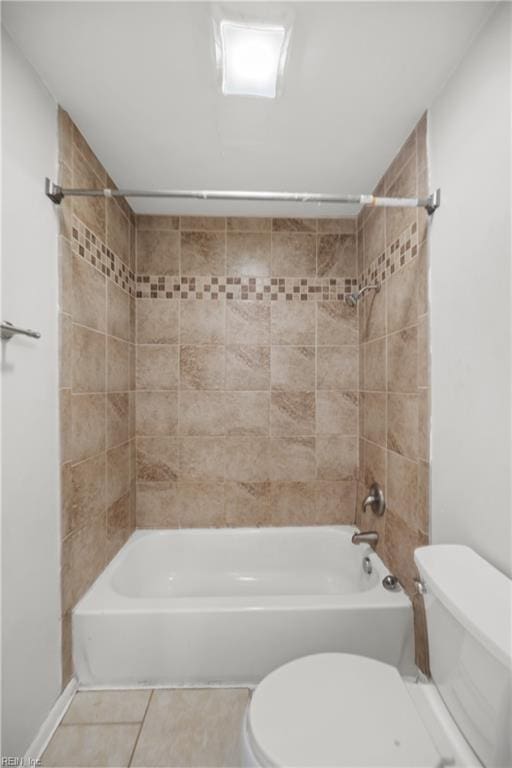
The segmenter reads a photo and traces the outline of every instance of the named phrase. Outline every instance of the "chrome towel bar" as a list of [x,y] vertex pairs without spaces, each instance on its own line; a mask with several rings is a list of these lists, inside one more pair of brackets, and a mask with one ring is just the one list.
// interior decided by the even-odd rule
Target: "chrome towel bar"
[[13,336],[17,334],[24,335],[33,338],[39,339],[41,336],[40,332],[29,329],[25,329],[15,326],[8,321],[4,321],[0,323],[0,338],[4,340],[9,340]]

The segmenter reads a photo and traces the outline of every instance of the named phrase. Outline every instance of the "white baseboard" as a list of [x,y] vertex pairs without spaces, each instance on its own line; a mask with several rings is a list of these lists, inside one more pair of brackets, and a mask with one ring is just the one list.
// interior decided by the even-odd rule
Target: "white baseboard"
[[25,755],[25,765],[30,764],[29,761],[36,760],[40,758],[71,703],[72,699],[78,688],[78,681],[73,677],[62,692],[52,708],[34,740]]

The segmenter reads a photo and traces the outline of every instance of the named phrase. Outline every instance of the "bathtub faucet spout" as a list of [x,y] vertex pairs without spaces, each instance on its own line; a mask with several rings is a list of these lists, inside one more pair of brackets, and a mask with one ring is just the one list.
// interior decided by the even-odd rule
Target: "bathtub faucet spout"
[[371,545],[371,546],[376,547],[379,539],[379,534],[375,531],[368,531],[366,532],[357,532],[353,534],[352,539],[352,544],[358,545],[364,543]]

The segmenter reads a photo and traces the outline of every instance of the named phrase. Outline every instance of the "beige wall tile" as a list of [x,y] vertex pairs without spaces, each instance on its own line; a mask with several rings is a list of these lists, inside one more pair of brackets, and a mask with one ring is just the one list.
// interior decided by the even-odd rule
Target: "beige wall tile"
[[315,233],[317,230],[317,220],[314,218],[272,218],[272,228],[273,232],[306,232]]
[[315,482],[272,482],[271,487],[271,515],[272,525],[303,525],[310,524],[315,518]]
[[364,389],[370,391],[385,391],[387,388],[387,338],[382,338],[375,341],[362,344]]
[[106,459],[107,465],[107,506],[109,506],[122,496],[128,492],[130,487],[130,446],[128,442],[107,451]]
[[131,298],[129,294],[109,280],[107,283],[107,333],[127,341],[132,340],[131,325]]
[[73,311],[73,258],[70,244],[68,240],[59,235],[59,308],[61,312],[70,313]]
[[69,536],[71,551],[70,557],[71,569],[70,581],[72,601],[71,605],[75,605],[102,571],[106,564],[105,529],[105,516],[103,512],[91,520],[84,526]]
[[284,391],[313,391],[315,387],[315,346],[271,346],[271,383],[272,389]]
[[270,321],[271,309],[269,305],[259,304],[255,302],[241,301],[234,301],[226,304],[226,343],[231,344],[245,344],[266,345],[270,344]]
[[73,299],[72,306],[73,322],[101,331],[106,331],[106,288],[104,276],[90,264],[80,257],[74,256],[72,268]]
[[351,480],[349,481],[316,481],[315,486],[315,523],[320,525],[329,523],[340,524],[353,524],[355,520],[356,490],[356,482]]
[[270,434],[276,437],[301,435],[306,436],[315,434],[315,392],[284,392],[274,391],[271,395],[270,422]]
[[368,267],[374,260],[384,252],[386,244],[385,233],[385,208],[378,208],[369,212],[364,225],[364,238],[363,253],[364,267]]
[[181,216],[180,221],[181,230],[200,231],[217,231],[224,232],[226,228],[226,219],[223,217],[209,216]]
[[275,232],[272,238],[272,275],[283,277],[304,277],[316,275],[316,239],[314,235],[298,234],[291,232]]
[[72,148],[77,150],[85,161],[94,172],[100,182],[101,186],[105,186],[108,182],[107,174],[103,166],[96,156],[94,152],[81,132],[73,122],[72,127],[72,136],[74,147]]
[[273,303],[271,310],[271,343],[277,345],[315,345],[315,327],[316,305],[312,302],[288,302]]
[[141,274],[157,275],[180,275],[180,236],[178,232],[163,230],[138,230],[136,237],[136,254],[137,272]]
[[317,388],[331,390],[357,390],[359,386],[359,355],[357,346],[328,346],[317,348]]
[[415,393],[417,385],[417,366],[418,362],[417,347],[417,329],[415,326],[390,335],[388,338],[388,387],[389,391],[398,392],[406,392]]
[[224,346],[208,346],[204,345],[198,346],[192,346],[182,345],[180,349],[180,388],[185,389],[204,389],[219,390],[224,388],[225,380],[225,351]]
[[224,303],[219,301],[181,300],[180,305],[180,344],[223,344],[225,337],[225,315],[226,311]]
[[106,463],[105,456],[103,452],[93,457],[73,465],[70,470],[71,478],[71,491],[70,530],[75,530],[85,525],[96,517],[104,512],[106,501]]
[[136,397],[136,432],[138,436],[168,436],[176,433],[178,421],[178,396],[176,392],[168,391],[159,392],[149,391],[138,391]]
[[191,481],[208,482],[213,481],[220,482],[224,480],[225,466],[225,437],[182,437],[180,441],[180,479],[184,481]]
[[386,193],[391,195],[390,190],[393,184],[403,169],[408,163],[412,163],[416,157],[416,133],[415,128],[410,134],[391,163],[385,175],[384,184]]
[[73,124],[67,112],[59,106],[58,111],[58,145],[59,160],[71,166],[72,160],[73,130]]
[[362,416],[363,425],[362,434],[366,439],[385,447],[387,444],[387,397],[386,393],[374,392],[364,392],[361,396],[360,405]]
[[225,518],[227,526],[259,526],[271,524],[270,503],[270,482],[226,482],[224,486],[225,502]]
[[387,312],[388,316],[388,329],[390,333],[403,329],[416,323],[417,317],[418,270],[417,265],[417,260],[414,260],[395,273],[389,281],[388,292]]
[[[184,435],[202,435],[209,436],[224,435],[227,427],[226,419],[225,398],[225,392],[199,391],[188,391],[184,390],[180,393],[179,404],[179,434]],[[230,400],[230,409],[233,407]]]
[[179,216],[163,215],[136,215],[136,225],[138,230],[175,230],[179,229]]
[[358,397],[357,392],[325,391],[318,391],[316,395],[316,434],[358,435]]
[[418,377],[417,382],[419,387],[428,387],[430,382],[430,356],[429,333],[429,321],[428,316],[423,316],[418,322]]
[[270,347],[266,346],[244,345],[231,345],[226,347],[226,390],[265,390],[270,388]]
[[178,500],[180,527],[191,528],[197,527],[201,528],[220,527],[225,527],[224,504],[224,484],[220,482],[180,482],[178,484]]
[[415,506],[416,516],[412,518],[414,524],[419,530],[428,535],[429,529],[430,505],[430,467],[428,463],[423,461],[419,461],[417,475],[418,479],[417,496],[417,502]]
[[73,361],[72,366],[73,392],[100,392],[105,391],[106,378],[105,373],[105,364],[106,350],[105,335],[73,323],[72,334],[73,342]]
[[357,437],[332,436],[317,436],[316,443],[317,475],[319,480],[346,480],[357,479],[358,469],[358,441]]
[[130,227],[129,222],[116,199],[112,198],[106,200],[106,242],[108,247],[128,266],[130,265]]
[[229,217],[227,220],[227,231],[229,232],[233,231],[244,232],[270,232],[272,227],[272,222],[270,218],[256,217]]
[[61,463],[60,470],[61,513],[61,525],[60,536],[62,540],[71,532],[72,528],[73,487],[72,482],[72,466],[71,462]]
[[364,488],[368,490],[373,483],[378,483],[386,494],[387,472],[387,449],[365,440],[361,441],[363,445],[363,459],[360,474]]
[[409,595],[415,594],[414,581],[417,576],[417,570],[414,563],[414,551],[417,547],[425,545],[427,541],[425,535],[410,526],[399,516],[391,510],[387,510],[386,514],[385,543],[386,561],[391,571],[397,576]]
[[427,389],[420,389],[418,392],[418,448],[419,458],[429,462],[430,456],[430,391]]
[[[105,208],[105,199],[101,197],[79,197],[73,199],[72,204],[73,208],[73,212],[79,219],[101,239],[105,242],[105,227],[106,223]],[[76,188],[102,188],[101,179],[85,159],[81,152],[76,150],[76,145],[73,149],[72,177],[73,181],[72,186]]]
[[107,562],[113,558],[128,539],[133,529],[133,525],[131,521],[130,498],[130,493],[129,491],[108,507],[106,514],[106,552]]
[[131,435],[130,424],[130,398],[129,393],[116,393],[107,393],[107,411],[106,415],[107,421],[107,448],[113,447],[127,441]]
[[379,291],[370,291],[364,297],[360,305],[361,339],[366,341],[382,337],[388,332],[386,312],[388,285],[383,283]]
[[269,442],[268,438],[250,437],[229,437],[225,438],[225,480],[240,482],[266,482],[269,478]]
[[185,275],[226,275],[226,237],[224,232],[181,232],[181,273]]
[[67,388],[72,386],[73,362],[73,328],[71,315],[59,313],[59,388]]
[[227,236],[227,257],[226,272],[230,275],[259,276],[270,276],[271,256],[271,234],[229,232]]
[[387,447],[392,450],[416,461],[418,456],[418,396],[414,394],[389,394],[388,399],[388,424]]
[[269,476],[272,481],[292,481],[303,482],[316,480],[315,437],[291,437],[289,438],[271,438],[270,443],[270,471]]
[[358,333],[358,316],[356,311],[343,302],[339,301],[324,301],[316,303],[317,311],[317,344],[322,345],[352,345],[357,344],[359,340]]
[[327,276],[332,277],[355,276],[357,268],[356,259],[356,238],[355,234],[329,234],[319,236],[318,241],[317,266],[317,275],[323,277]]
[[72,421],[72,411],[71,388],[59,389],[59,426],[60,448],[60,454],[61,462],[65,462],[71,460],[73,456]]
[[390,510],[399,516],[411,526],[416,527],[417,516],[417,485],[418,479],[417,475],[418,465],[416,461],[412,461],[392,451],[388,451],[387,462],[387,503]]
[[141,344],[177,344],[179,339],[179,319],[180,301],[153,299],[144,299],[138,298],[136,302],[136,341]]
[[72,643],[72,624],[71,613],[69,612],[61,617],[61,650],[62,666],[61,687],[65,688],[73,676]]
[[151,482],[167,482],[176,481],[179,476],[179,443],[177,438],[171,437],[138,437],[136,441],[136,475],[138,481]]
[[179,527],[177,483],[173,482],[146,482],[137,484],[136,511],[137,528],[175,528]]
[[179,381],[179,346],[163,345],[165,344],[147,345],[138,344],[136,354],[136,388],[150,390],[177,390]]
[[72,460],[77,462],[94,455],[105,449],[106,436],[105,399],[105,394],[72,394],[71,399],[72,443],[71,456]]
[[127,391],[133,388],[131,380],[131,358],[132,352],[130,344],[115,337],[107,336],[107,391],[111,392],[116,391]]
[[244,392],[233,391],[229,393],[223,393],[223,401],[222,416],[225,427],[226,435],[254,435],[269,436],[269,412],[270,396],[269,392],[248,391]]
[[418,316],[425,314],[429,311],[429,259],[428,242],[424,241],[419,248],[417,264],[418,277],[417,286],[417,306]]
[[[386,235],[387,245],[389,245],[399,238],[400,234],[404,232],[407,228],[417,221],[417,212],[415,208],[397,208],[386,208]],[[405,197],[415,197],[417,188],[416,159],[413,155],[410,160],[405,164],[393,183],[389,186],[388,193],[389,196]]]
[[318,233],[349,234],[354,234],[356,230],[356,217],[347,217],[345,218],[321,218],[317,219],[317,229]]

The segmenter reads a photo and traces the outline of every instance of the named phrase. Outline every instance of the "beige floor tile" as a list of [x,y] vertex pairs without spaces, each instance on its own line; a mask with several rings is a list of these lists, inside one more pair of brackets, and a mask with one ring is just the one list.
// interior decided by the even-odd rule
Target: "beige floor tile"
[[42,765],[46,766],[66,768],[124,768],[128,766],[135,742],[140,728],[139,724],[125,725],[118,725],[60,725],[42,757]]
[[142,722],[151,692],[150,690],[127,690],[125,691],[85,691],[77,693],[63,720],[63,724],[132,723]]
[[154,691],[132,761],[132,766],[164,766],[168,768],[216,767],[240,766],[239,742],[242,719],[249,695],[246,689],[186,689],[182,690]]

